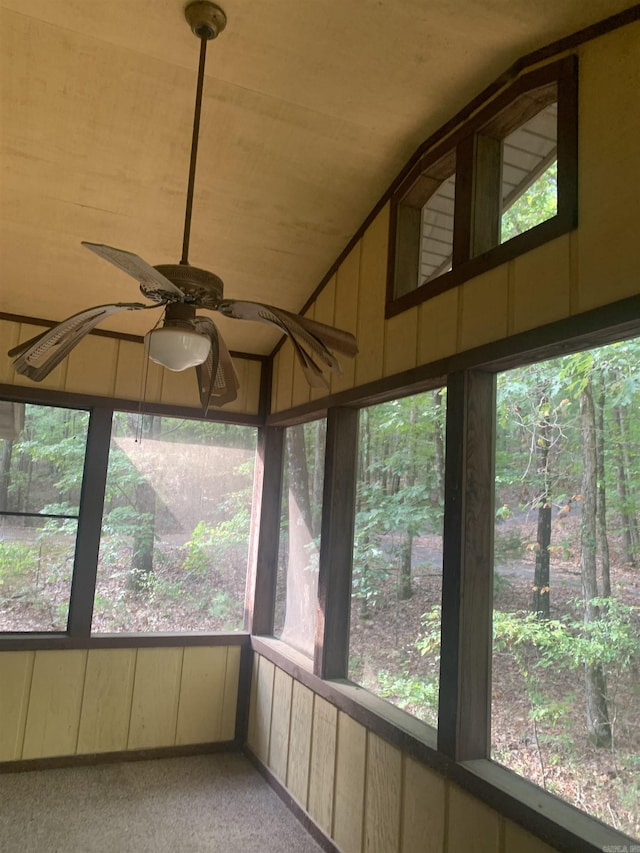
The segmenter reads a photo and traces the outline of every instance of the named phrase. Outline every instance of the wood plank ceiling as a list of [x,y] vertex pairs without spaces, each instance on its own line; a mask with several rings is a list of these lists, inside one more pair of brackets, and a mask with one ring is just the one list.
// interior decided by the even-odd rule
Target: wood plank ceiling
[[[328,0],[221,0],[228,17],[228,28],[209,48],[190,259],[224,278],[227,297],[259,300],[297,311],[417,145],[522,55],[632,5],[626,0],[486,0],[437,0],[346,0],[340,4]],[[135,282],[80,246],[81,239],[134,251],[153,264],[178,262],[180,254],[198,48],[183,18],[181,0],[0,0],[0,311],[58,320],[93,304],[140,299]],[[268,354],[279,336],[266,327],[219,318],[224,335],[233,350]],[[142,335],[150,326],[148,312],[126,313],[104,324],[106,328]]]

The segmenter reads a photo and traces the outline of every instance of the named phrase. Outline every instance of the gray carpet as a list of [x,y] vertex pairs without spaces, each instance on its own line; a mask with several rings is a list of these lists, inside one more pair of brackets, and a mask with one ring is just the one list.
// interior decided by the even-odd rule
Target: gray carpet
[[243,755],[232,754],[213,755],[6,774],[0,776],[0,852],[5,853],[168,853],[270,853],[316,853],[321,849]]

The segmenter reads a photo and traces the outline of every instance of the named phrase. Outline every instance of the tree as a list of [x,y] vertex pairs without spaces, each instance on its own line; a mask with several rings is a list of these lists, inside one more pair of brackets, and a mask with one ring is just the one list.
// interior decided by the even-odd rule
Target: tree
[[[565,490],[570,477],[563,462],[562,450],[566,443],[569,402],[558,379],[554,364],[543,363],[530,365],[502,376],[498,385],[498,423],[505,435],[499,439],[505,446],[503,451],[497,453],[496,479],[500,486],[518,491],[523,507],[537,510],[537,523],[534,576],[532,587],[531,611],[544,620],[550,617],[552,513],[554,499],[564,501],[563,505],[568,506]],[[503,515],[506,501],[501,500]]]
[[406,600],[412,596],[413,553],[414,537],[428,531],[441,532],[444,478],[443,391],[439,389],[370,407],[362,412],[360,424],[359,467],[356,513],[354,559],[354,595],[361,601],[361,617],[369,616],[370,606],[377,601],[383,584],[391,574],[392,565],[397,565],[397,581],[394,593],[396,600]]
[[[599,618],[600,612],[594,600],[598,598],[596,552],[596,495],[597,471],[595,414],[591,382],[588,378],[579,396],[583,470],[582,491],[583,498],[581,518],[581,571],[584,605],[584,622],[587,627]],[[599,747],[611,746],[611,727],[608,713],[605,674],[601,663],[588,661],[584,666],[588,737]]]
[[[133,543],[128,586],[132,589],[138,591],[148,588],[150,578],[154,573],[154,548],[156,532],[156,496],[154,488],[146,477],[140,476],[135,479],[134,490],[134,510],[138,520],[134,526]],[[146,438],[151,440],[161,437],[161,417],[146,414],[143,420],[143,432]]]
[[285,565],[286,597],[284,622],[281,638],[307,654],[313,654],[318,574],[321,498],[320,485],[323,479],[326,420],[290,427],[286,430],[285,479],[282,514],[281,537],[287,536],[287,548]]

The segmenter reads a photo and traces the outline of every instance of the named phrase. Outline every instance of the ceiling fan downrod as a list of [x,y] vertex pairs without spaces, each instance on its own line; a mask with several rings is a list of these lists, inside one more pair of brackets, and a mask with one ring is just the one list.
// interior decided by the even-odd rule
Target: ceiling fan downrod
[[190,26],[192,31],[200,40],[200,52],[195,104],[185,217],[182,254],[180,264],[189,265],[188,257],[198,145],[206,55],[206,49],[207,41],[216,38],[224,29],[226,25],[226,15],[221,8],[209,0],[196,0],[185,7],[185,17]]

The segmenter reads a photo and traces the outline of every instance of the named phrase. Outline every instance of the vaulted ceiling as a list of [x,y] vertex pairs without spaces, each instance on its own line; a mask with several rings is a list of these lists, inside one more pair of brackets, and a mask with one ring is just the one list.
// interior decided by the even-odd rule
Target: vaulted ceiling
[[[229,20],[225,32],[209,45],[190,254],[191,263],[212,270],[224,280],[226,297],[259,300],[298,311],[344,246],[419,143],[524,54],[630,6],[629,0],[342,0],[220,0]],[[0,0],[0,311],[57,320],[94,304],[140,300],[135,281],[80,246],[81,239],[131,250],[153,264],[176,263],[180,256],[199,44],[184,21],[182,0]],[[230,349],[268,354],[279,336],[260,324],[220,319]],[[104,328],[142,335],[152,323],[147,312],[125,312],[105,323]]]

